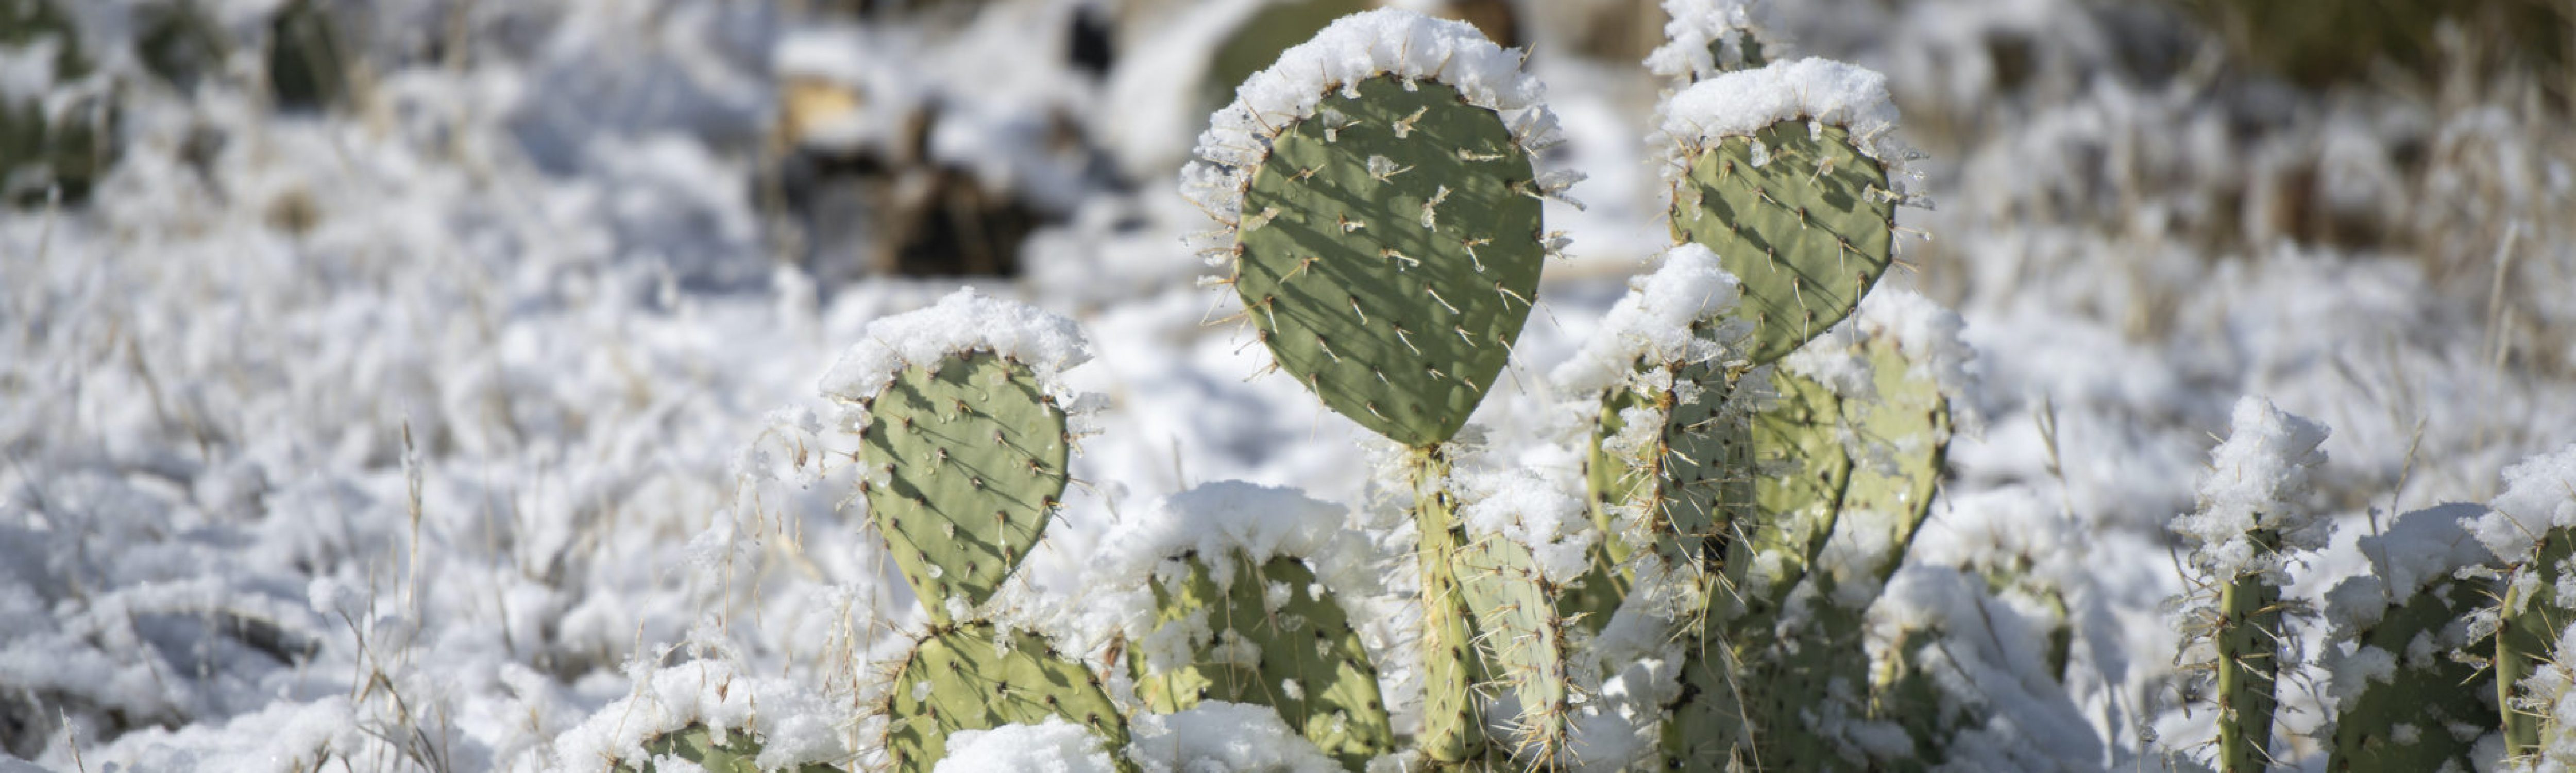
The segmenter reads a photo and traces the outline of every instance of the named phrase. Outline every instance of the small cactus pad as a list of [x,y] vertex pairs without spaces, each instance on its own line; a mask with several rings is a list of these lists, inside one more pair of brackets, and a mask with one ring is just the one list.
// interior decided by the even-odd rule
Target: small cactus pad
[[[2442,578],[2387,611],[2380,621],[2350,635],[2356,646],[2374,648],[2395,658],[2395,666],[2386,676],[2353,674],[2367,680],[2359,694],[2338,713],[2327,770],[2357,773],[2407,773],[2448,769],[2475,770],[2475,742],[2500,726],[2501,718],[2495,706],[2485,700],[2481,668],[2450,656],[2452,652],[2467,649],[2471,612],[2488,602],[2491,591],[2481,581]],[[2461,727],[2478,728],[2467,739],[2451,729]],[[2380,590],[2375,581],[2366,590]]]
[[1003,640],[989,624],[972,624],[944,629],[919,643],[895,674],[889,698],[886,747],[896,772],[926,773],[945,757],[948,737],[959,730],[985,730],[1008,724],[1036,724],[1053,715],[1084,726],[1107,741],[1110,748],[1122,748],[1128,740],[1123,716],[1105,693],[1097,677],[1076,662],[1054,655],[1043,638],[1021,632]]
[[1561,590],[1546,582],[1527,547],[1506,537],[1490,536],[1463,545],[1458,554],[1458,577],[1462,592],[1474,617],[1487,660],[1494,664],[1503,687],[1517,700],[1516,754],[1536,765],[1556,760],[1569,741],[1574,700],[1569,665],[1571,657],[1567,620],[1556,613],[1554,602]]
[[1757,365],[1777,361],[1847,316],[1890,264],[1895,207],[1881,163],[1856,149],[1843,127],[1792,120],[1775,123],[1751,136],[1729,136],[1688,152],[1689,174],[1676,182],[1670,219],[1677,238],[1708,246],[1743,284],[1743,314],[1755,324],[1749,359]]
[[[2518,692],[2519,684],[2547,661],[2557,659],[2554,649],[2559,636],[2576,618],[2576,611],[2558,603],[2557,587],[2566,580],[2569,559],[2576,556],[2576,527],[2562,526],[2547,529],[2514,569],[2503,599],[2501,625],[2496,635],[2495,673],[2501,704],[2511,707],[2523,699]],[[2502,713],[2507,757],[2520,757],[2538,753],[2545,717],[2530,710],[2507,710]]]
[[[771,773],[758,766],[756,760],[762,749],[762,743],[748,731],[736,730],[728,734],[727,742],[719,744],[715,741],[711,730],[703,724],[693,724],[681,730],[655,738],[645,744],[645,751],[655,758],[675,756],[697,764],[709,773]],[[792,768],[792,773],[838,773],[838,769],[822,764],[807,764]],[[636,773],[631,766],[621,764],[616,767],[620,773]]]
[[1332,409],[1399,443],[1419,448],[1447,441],[1462,427],[1499,373],[1530,311],[1542,264],[1540,204],[1528,156],[1495,112],[1463,102],[1456,90],[1443,83],[1378,77],[1357,83],[1357,96],[1327,95],[1314,115],[1282,129],[1250,181],[1237,227],[1239,255],[1235,284],[1248,315],[1280,366],[1310,388]]
[[1271,706],[1288,726],[1352,770],[1363,770],[1368,760],[1394,750],[1393,735],[1377,683],[1378,675],[1344,609],[1320,587],[1311,571],[1298,559],[1282,556],[1259,565],[1237,552],[1231,586],[1220,588],[1199,558],[1190,558],[1188,575],[1154,587],[1159,625],[1207,625],[1215,639],[1184,666],[1155,672],[1140,648],[1129,649],[1138,695],[1150,711],[1175,713],[1207,700]]
[[875,524],[887,535],[899,566],[936,621],[951,619],[944,602],[953,597],[975,606],[985,602],[1038,541],[1067,482],[1068,441],[1065,416],[1027,367],[982,351],[942,358],[935,367],[909,366],[868,403],[869,422],[862,451],[865,496]]

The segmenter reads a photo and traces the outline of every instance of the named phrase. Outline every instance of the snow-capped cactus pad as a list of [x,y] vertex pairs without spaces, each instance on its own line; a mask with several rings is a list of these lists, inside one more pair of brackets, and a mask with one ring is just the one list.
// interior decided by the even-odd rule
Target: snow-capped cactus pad
[[1457,581],[1480,633],[1481,650],[1519,710],[1512,740],[1515,754],[1535,766],[1573,759],[1569,748],[1580,686],[1574,677],[1574,625],[1556,607],[1566,585],[1583,576],[1598,533],[1586,519],[1584,501],[1562,491],[1536,469],[1491,473],[1469,482],[1474,500],[1459,511],[1469,540],[1457,553]]
[[1787,41],[1777,18],[1777,10],[1769,0],[1663,0],[1661,5],[1669,19],[1664,27],[1665,42],[1650,53],[1643,64],[1656,75],[1685,83],[1697,82],[1730,71],[1761,66],[1785,53]]
[[1128,737],[1124,714],[1112,703],[1097,676],[1078,663],[1057,655],[1043,637],[1024,632],[1000,631],[987,623],[939,627],[919,642],[892,673],[881,711],[888,720],[881,748],[896,773],[927,773],[947,757],[951,734],[1016,725],[1033,725],[1059,717],[1103,739],[1110,750],[1125,747]]
[[1529,313],[1545,252],[1540,200],[1571,180],[1533,175],[1532,150],[1554,140],[1555,118],[1536,103],[1542,88],[1519,69],[1521,55],[1497,47],[1469,25],[1390,8],[1345,17],[1244,83],[1237,101],[1215,114],[1183,179],[1183,192],[1232,229],[1233,283],[1249,320],[1280,366],[1342,415],[1404,445],[1421,448],[1447,441],[1462,427],[1502,369]]
[[1067,413],[1072,401],[1054,375],[1088,357],[1088,345],[1071,321],[1018,304],[990,299],[968,289],[952,294],[930,308],[877,321],[869,326],[869,339],[848,350],[825,378],[823,392],[856,416],[841,423],[860,434],[861,491],[873,523],[887,537],[899,567],[936,621],[963,620],[965,611],[986,602],[1040,539],[1066,487],[1072,438]]
[[[1656,544],[1673,567],[1697,566],[1701,543],[1716,530],[1715,510],[1719,499],[1747,499],[1740,487],[1725,488],[1727,460],[1743,446],[1742,416],[1726,414],[1743,328],[1730,318],[1740,298],[1738,284],[1705,246],[1684,243],[1668,250],[1655,273],[1636,279],[1583,348],[1550,377],[1567,394],[1595,395],[1599,405],[1586,480],[1603,528],[1612,535],[1605,544],[1612,562],[1624,562],[1635,546]],[[1684,496],[1685,487],[1706,495]],[[1749,486],[1749,476],[1732,479]]]
[[2483,637],[2475,612],[2494,598],[2496,557],[2470,535],[2469,527],[2484,511],[2476,505],[2450,504],[2403,514],[2382,535],[2360,537],[2359,550],[2370,562],[2370,572],[2345,579],[2326,595],[2326,615],[2331,627],[2321,662],[2329,676],[2336,720],[2327,770],[2367,773],[2476,769],[2477,743],[2500,727],[2491,675],[2463,655]]
[[1750,358],[1757,364],[1775,361],[1845,318],[1890,265],[1894,252],[1894,208],[1903,195],[1890,181],[1890,169],[1908,153],[1887,136],[1898,116],[1880,73],[1830,60],[1806,59],[1718,75],[1675,94],[1661,106],[1660,132],[1666,140],[1664,172],[1671,187],[1670,222],[1676,239],[1708,245],[1743,284],[1747,317],[1755,326]]

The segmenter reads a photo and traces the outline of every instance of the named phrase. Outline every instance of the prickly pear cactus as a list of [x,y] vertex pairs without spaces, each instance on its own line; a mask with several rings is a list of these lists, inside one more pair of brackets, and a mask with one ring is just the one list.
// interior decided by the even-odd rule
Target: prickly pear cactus
[[1158,713],[1174,713],[1208,700],[1271,706],[1288,726],[1352,770],[1362,770],[1370,759],[1394,751],[1394,738],[1378,686],[1378,675],[1347,615],[1300,560],[1282,556],[1258,565],[1239,553],[1231,557],[1230,585],[1220,586],[1200,558],[1189,558],[1187,574],[1154,587],[1158,624],[1188,631],[1204,626],[1210,631],[1211,645],[1195,650],[1192,662],[1156,669],[1141,647],[1128,650],[1138,693],[1147,708]]
[[1500,684],[1519,708],[1513,739],[1515,755],[1530,760],[1553,760],[1566,749],[1575,694],[1570,669],[1570,622],[1558,614],[1554,602],[1561,590],[1543,577],[1527,547],[1510,539],[1490,535],[1466,544],[1458,554],[1458,580],[1481,637],[1480,642]]
[[1325,96],[1319,114],[1283,128],[1251,178],[1238,228],[1239,258],[1235,284],[1252,323],[1281,366],[1336,411],[1401,444],[1420,448],[1448,440],[1460,429],[1498,375],[1530,311],[1541,267],[1540,209],[1528,155],[1494,111],[1467,104],[1453,87],[1434,81],[1408,84],[1384,75],[1356,84],[1356,93]]
[[2230,436],[2211,451],[2211,468],[2198,485],[2199,508],[2179,519],[2174,528],[2192,548],[2186,562],[2196,575],[2193,586],[2205,589],[2186,599],[2180,625],[2186,636],[2182,666],[2199,672],[2214,683],[2210,698],[2217,712],[2216,764],[2229,773],[2266,769],[2274,759],[2271,751],[2278,676],[2284,672],[2283,661],[2294,653],[2288,624],[2293,606],[2282,603],[2292,551],[2321,549],[2333,523],[2315,516],[2301,500],[2307,495],[2308,471],[2326,460],[2320,448],[2329,431],[2321,424],[2283,412],[2261,397],[2247,396],[2234,407]]
[[1420,645],[1425,661],[1424,727],[1417,743],[1432,760],[1447,763],[1470,761],[1483,754],[1486,741],[1478,697],[1471,688],[1489,679],[1489,670],[1477,646],[1474,624],[1457,574],[1466,540],[1457,501],[1447,486],[1452,462],[1437,452],[1410,455],[1408,477],[1416,484],[1411,514],[1419,534],[1418,554],[1423,576],[1423,634]]
[[948,736],[960,730],[984,730],[1008,724],[1037,724],[1052,716],[1085,726],[1114,749],[1125,747],[1128,737],[1125,719],[1101,686],[1098,677],[1079,664],[1054,653],[1043,638],[1023,632],[1004,637],[988,623],[941,627],[922,640],[894,672],[884,713],[890,719],[884,746],[896,772],[928,773],[946,754]]
[[2358,551],[2370,561],[2369,572],[2343,580],[2324,597],[2331,626],[2323,658],[2335,718],[2326,770],[2365,773],[2477,768],[2476,745],[2501,727],[2490,676],[2475,657],[2492,647],[2476,613],[2501,593],[2495,571],[2502,563],[2471,535],[2469,527],[2485,511],[2476,505],[2454,504],[2406,513],[2395,520],[2386,534],[2361,537]]
[[869,515],[888,538],[898,565],[937,621],[955,620],[950,601],[969,608],[986,602],[1038,541],[1067,483],[1068,436],[1065,414],[1027,366],[988,352],[971,352],[903,368],[886,388],[865,405],[869,418],[861,454]]
[[1666,137],[1671,227],[1676,238],[1709,246],[1743,285],[1743,317],[1755,325],[1749,356],[1755,365],[1776,361],[1846,318],[1892,262],[1896,203],[1903,199],[1889,179],[1889,166],[1908,152],[1885,140],[1897,116],[1880,74],[1827,60],[1805,59],[1715,75],[1675,94],[1662,105],[1661,132]]
[[1756,324],[1750,356],[1757,364],[1775,361],[1845,318],[1890,265],[1895,203],[1882,193],[1889,185],[1880,163],[1856,150],[1846,129],[1793,120],[1778,122],[1751,135],[1720,138],[1688,151],[1690,173],[1675,189],[1671,220],[1677,237],[1709,246],[1744,285],[1746,316]]
[[[2569,558],[2576,557],[2576,527],[2558,526],[2542,532],[2529,553],[2514,568],[2502,598],[2501,626],[2496,633],[2495,673],[2499,701],[2507,707],[2523,707],[2518,687],[2545,662],[2555,659],[2554,649],[2560,633],[2576,620],[2576,611],[2561,602],[2555,589],[2567,574]],[[2508,758],[2523,757],[2538,753],[2542,728],[2548,717],[2532,710],[2504,711],[2502,724]]]
[[[1707,647],[1726,650],[1728,658],[1703,657],[1685,667],[1685,697],[1666,733],[1667,763],[1689,770],[1719,770],[1750,759],[1767,768],[1806,770],[1864,769],[1860,744],[1831,730],[1882,717],[1898,722],[1935,722],[1940,706],[1925,684],[1875,677],[1866,642],[1864,612],[1879,587],[1894,573],[1930,509],[1951,432],[1947,399],[1888,336],[1873,334],[1853,344],[1870,375],[1869,395],[1847,398],[1804,376],[1775,371],[1771,379],[1780,399],[1752,419],[1753,458],[1760,482],[1755,502],[1733,517],[1745,548],[1729,560],[1752,568],[1741,594],[1748,605],[1741,616],[1709,615],[1700,636]],[[1831,563],[1824,560],[1831,540],[1848,544]],[[1880,684],[1914,690],[1873,693]]]
[[[710,729],[702,724],[694,724],[682,730],[662,736],[646,743],[645,750],[655,758],[674,756],[696,764],[709,773],[772,773],[759,767],[756,760],[761,752],[761,741],[748,732],[735,730],[723,743],[716,742]],[[837,768],[821,764],[809,764],[792,768],[792,773],[839,773]],[[621,773],[636,773],[631,766],[621,764],[616,768]]]

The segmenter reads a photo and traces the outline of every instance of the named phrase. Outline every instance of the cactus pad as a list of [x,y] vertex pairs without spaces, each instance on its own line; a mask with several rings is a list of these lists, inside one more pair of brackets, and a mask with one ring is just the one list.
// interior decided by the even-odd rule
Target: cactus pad
[[1038,541],[1067,482],[1068,441],[1065,416],[1026,366],[983,352],[943,358],[936,367],[908,366],[867,405],[869,424],[861,454],[866,482],[863,488],[873,522],[887,535],[899,566],[936,621],[951,619],[945,603],[953,597],[973,606],[985,602]]
[[1043,638],[1021,632],[1003,640],[989,624],[973,624],[943,629],[919,643],[895,674],[889,698],[886,748],[896,772],[926,773],[945,757],[948,737],[959,730],[984,730],[1008,724],[1036,724],[1053,715],[1084,726],[1107,741],[1110,748],[1123,747],[1128,740],[1124,718],[1105,693],[1096,676],[1077,663],[1054,655]]
[[[645,744],[646,751],[655,758],[675,756],[697,764],[709,773],[769,773],[758,766],[756,760],[762,749],[762,743],[747,731],[737,730],[729,734],[727,742],[717,744],[710,729],[702,724],[693,724],[682,730],[655,738]],[[794,767],[791,773],[838,773],[838,769],[822,764],[808,764]],[[621,764],[616,768],[621,773],[635,773],[631,766]]]
[[[2398,662],[2385,681],[2371,680],[2338,715],[2327,770],[2361,773],[2392,773],[2448,769],[2474,770],[2476,740],[2500,724],[2499,712],[2481,696],[2481,668],[2448,656],[2453,651],[2469,648],[2467,617],[2490,598],[2479,581],[2444,578],[2390,609],[2378,623],[2353,633],[2351,641],[2392,654]],[[2476,727],[2481,731],[2464,740],[2451,728]],[[2419,649],[2419,640],[2432,646]]]
[[1282,129],[1248,184],[1237,229],[1238,265],[1235,283],[1249,318],[1280,365],[1336,411],[1397,442],[1420,449],[1448,440],[1461,428],[1500,372],[1530,310],[1542,263],[1540,204],[1528,157],[1496,112],[1468,104],[1447,84],[1379,77],[1357,83],[1357,97],[1326,95],[1314,115]]
[[1568,621],[1557,613],[1555,603],[1560,590],[1546,582],[1528,548],[1510,539],[1491,536],[1465,544],[1459,551],[1457,573],[1461,591],[1476,622],[1486,659],[1493,664],[1504,687],[1516,698],[1520,711],[1515,738],[1518,754],[1536,765],[1555,761],[1570,739],[1574,690],[1569,669]]
[[1156,583],[1157,623],[1190,625],[1194,617],[1212,629],[1216,646],[1195,651],[1193,662],[1157,673],[1140,650],[1129,650],[1138,693],[1148,709],[1162,713],[1178,712],[1206,700],[1271,706],[1288,726],[1352,770],[1362,770],[1368,760],[1394,750],[1393,735],[1377,683],[1378,675],[1346,613],[1330,595],[1322,595],[1314,574],[1296,558],[1278,557],[1258,566],[1240,552],[1227,559],[1234,562],[1232,586],[1220,589],[1199,557],[1189,559],[1189,574],[1168,586]]
[[1751,615],[1769,615],[1804,576],[1839,520],[1852,465],[1841,444],[1845,419],[1843,402],[1824,386],[1803,376],[1775,370],[1771,378],[1778,402],[1751,417],[1751,459],[1754,495],[1752,506],[1728,519],[1739,537],[1736,551],[1730,555],[1734,578]]
[[[2520,699],[2516,691],[2521,682],[2546,661],[2557,659],[2553,651],[2559,635],[2576,619],[2576,612],[2557,602],[2557,586],[2565,580],[2569,560],[2576,555],[2576,527],[2560,526],[2547,530],[2515,569],[2503,599],[2502,624],[2496,635],[2495,671],[2499,700],[2510,708]],[[2505,710],[2502,723],[2508,758],[2537,754],[2546,717],[2528,710]]]
[[1890,264],[1895,208],[1882,164],[1856,149],[1842,127],[1792,120],[1775,123],[1749,137],[1731,136],[1689,152],[1689,174],[1676,182],[1670,221],[1677,237],[1708,246],[1743,284],[1744,315],[1756,324],[1749,357],[1756,364],[1777,361],[1847,316]]
[[1485,748],[1484,728],[1472,686],[1485,678],[1486,668],[1474,641],[1473,622],[1459,586],[1457,570],[1466,540],[1454,497],[1445,487],[1452,464],[1435,450],[1416,450],[1410,455],[1408,477],[1415,485],[1412,515],[1418,531],[1417,559],[1423,578],[1423,635],[1420,644],[1425,663],[1424,724],[1417,744],[1428,757],[1439,763],[1461,763],[1480,757]]

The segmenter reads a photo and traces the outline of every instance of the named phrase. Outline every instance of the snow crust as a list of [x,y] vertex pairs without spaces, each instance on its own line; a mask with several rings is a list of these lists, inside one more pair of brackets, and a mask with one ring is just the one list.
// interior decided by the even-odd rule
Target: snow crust
[[1643,63],[1653,74],[1670,79],[1694,81],[1716,76],[1727,69],[1740,67],[1744,63],[1747,42],[1758,43],[1768,59],[1780,59],[1788,42],[1777,12],[1769,0],[1665,0],[1660,4],[1669,19],[1664,26],[1665,41],[1650,53]]
[[1231,225],[1240,216],[1243,191],[1251,172],[1268,154],[1269,140],[1276,132],[1314,115],[1323,98],[1335,92],[1356,96],[1358,83],[1387,74],[1408,82],[1430,80],[1454,87],[1468,103],[1497,112],[1521,145],[1536,151],[1563,141],[1556,117],[1543,105],[1544,85],[1522,69],[1523,53],[1500,48],[1467,23],[1433,18],[1408,10],[1385,8],[1341,17],[1305,43],[1287,49],[1271,67],[1250,77],[1237,91],[1237,100],[1213,114],[1193,153],[1195,159],[1180,172],[1182,193],[1208,213]]
[[[2194,544],[2190,562],[2196,569],[2220,581],[2255,572],[2273,574],[2275,584],[2286,584],[2285,556],[2296,551],[2321,549],[2332,525],[2306,502],[2311,470],[2327,461],[2321,446],[2330,432],[2323,424],[2279,410],[2266,398],[2249,395],[2236,402],[2229,437],[2210,452],[2210,469],[2198,485],[2199,510],[2176,518],[2173,529]],[[2273,532],[2281,539],[2278,552],[2258,547],[2249,537],[2257,529]]]
[[1723,342],[1693,334],[1692,324],[1732,313],[1740,300],[1740,282],[1721,267],[1717,256],[1700,243],[1682,243],[1665,251],[1655,272],[1630,279],[1630,292],[1614,304],[1580,350],[1550,373],[1550,379],[1564,394],[1597,394],[1632,377],[1640,360],[1660,365],[1721,359],[1731,352]]
[[982,350],[1028,365],[1046,388],[1068,407],[1073,401],[1061,386],[1060,374],[1091,359],[1091,344],[1078,325],[1070,319],[1020,303],[989,297],[970,287],[957,290],[930,307],[877,320],[868,324],[866,339],[848,347],[821,380],[819,387],[825,396],[847,407],[869,402],[906,367],[933,365],[943,358]]

